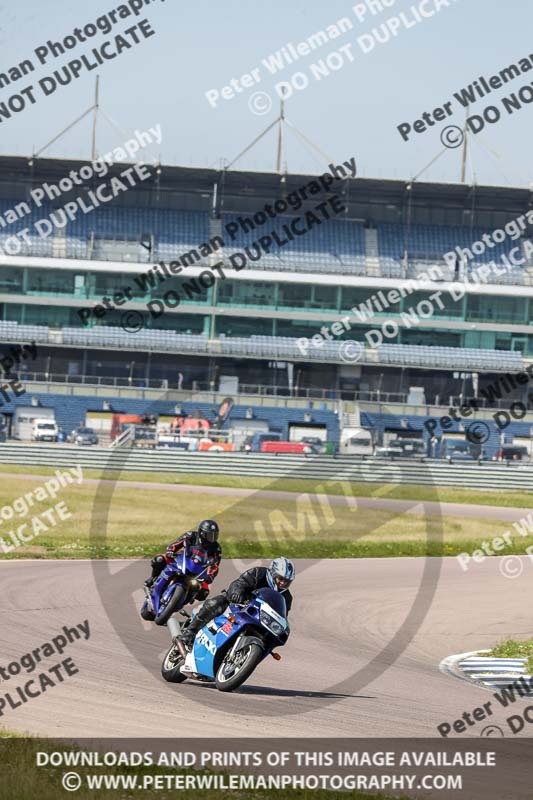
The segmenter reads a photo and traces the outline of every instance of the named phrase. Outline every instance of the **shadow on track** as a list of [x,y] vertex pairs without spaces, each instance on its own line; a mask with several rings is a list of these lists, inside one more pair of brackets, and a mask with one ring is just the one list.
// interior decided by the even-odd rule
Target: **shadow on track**
[[[282,697],[299,697],[304,698],[308,697],[320,699],[340,699],[345,698],[368,699],[377,699],[373,696],[356,695],[324,692],[305,691],[248,685],[244,685],[232,693],[234,695],[246,695]],[[206,683],[202,688],[217,689],[213,683]]]

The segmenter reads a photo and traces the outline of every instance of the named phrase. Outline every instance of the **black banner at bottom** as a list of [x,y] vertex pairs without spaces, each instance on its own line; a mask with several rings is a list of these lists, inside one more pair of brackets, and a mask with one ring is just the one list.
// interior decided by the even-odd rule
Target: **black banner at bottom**
[[421,739],[209,739],[26,739],[22,738],[0,739],[1,797],[5,800],[52,800],[69,796],[80,798],[184,798],[201,796],[203,800],[251,800],[256,797],[301,798],[345,798],[361,800],[371,797],[394,798],[435,798],[459,800],[520,800],[533,797],[533,739],[504,740],[495,733],[486,738],[455,740]]

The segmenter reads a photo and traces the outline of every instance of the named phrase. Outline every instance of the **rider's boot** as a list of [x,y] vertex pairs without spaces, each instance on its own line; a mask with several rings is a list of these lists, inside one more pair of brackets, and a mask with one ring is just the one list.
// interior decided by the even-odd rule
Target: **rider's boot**
[[185,631],[174,639],[174,643],[178,648],[181,655],[185,658],[190,650],[191,650],[198,630],[202,627],[202,623],[195,618],[188,626]]

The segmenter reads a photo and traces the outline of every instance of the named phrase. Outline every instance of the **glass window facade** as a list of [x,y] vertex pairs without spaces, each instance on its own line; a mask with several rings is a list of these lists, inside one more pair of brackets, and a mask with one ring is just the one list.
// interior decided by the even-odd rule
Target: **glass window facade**
[[[309,313],[348,316],[352,327],[343,337],[362,341],[370,325],[379,329],[386,318],[397,319],[399,330],[395,338],[384,337],[384,342],[514,350],[521,350],[526,355],[533,355],[533,336],[527,331],[508,331],[510,325],[533,325],[533,302],[517,289],[516,294],[489,296],[477,292],[456,301],[443,289],[438,300],[430,300],[433,291],[418,291],[392,302],[390,287],[337,286],[338,278],[333,275],[328,283],[299,282],[292,283],[286,278],[275,282],[226,279],[217,281],[216,287],[207,287],[186,273],[160,281],[157,272],[153,273],[154,286],[144,277],[145,289],[141,288],[142,275],[127,273],[25,268],[6,266],[0,268],[0,295],[11,295],[16,303],[5,302],[0,307],[0,319],[60,327],[66,325],[79,327],[82,323],[77,312],[82,298],[96,304],[130,286],[133,300],[144,304],[154,300],[163,300],[167,292],[177,292],[182,307],[193,305],[205,306],[205,314],[179,314],[173,305],[155,320],[146,310],[146,326],[192,333],[198,332],[242,336],[258,334],[310,338],[324,326],[331,328],[334,319],[308,320]],[[414,325],[409,330],[398,317],[428,300],[432,305],[432,313],[425,318],[433,320],[431,329]],[[101,320],[91,317],[91,324],[120,325],[126,303]],[[243,309],[265,310],[266,317],[243,316]],[[71,296],[73,301],[68,307],[54,306],[53,297],[64,299]],[[41,304],[25,304],[20,302],[24,295],[43,298]],[[465,323],[464,330],[447,330],[447,320]],[[475,330],[478,322],[493,323],[494,330]],[[360,317],[353,315],[352,308],[361,308]],[[288,317],[284,319],[267,312],[271,311]]]

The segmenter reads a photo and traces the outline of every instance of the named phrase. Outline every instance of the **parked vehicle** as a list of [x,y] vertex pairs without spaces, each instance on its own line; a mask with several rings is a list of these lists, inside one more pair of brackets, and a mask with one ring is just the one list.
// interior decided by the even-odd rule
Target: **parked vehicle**
[[159,433],[157,436],[157,440],[156,447],[160,449],[172,449],[191,450],[195,449],[197,445],[197,441],[190,437],[184,437],[179,433]]
[[408,439],[398,439],[391,441],[387,446],[376,448],[375,457],[389,458],[393,460],[399,458],[414,458],[423,461],[427,457],[427,453],[425,444],[422,440]]
[[72,431],[71,438],[72,442],[80,446],[89,446],[98,444],[98,437],[93,428],[80,426]]
[[275,441],[277,442],[281,440],[281,435],[280,433],[261,431],[257,431],[254,433],[246,436],[241,447],[245,452],[262,452],[262,443],[269,441]]
[[309,445],[313,448],[313,452],[320,454],[324,454],[328,452],[328,444],[318,437],[304,437],[299,441],[303,444]]
[[141,415],[124,414],[120,413],[114,413],[112,417],[111,428],[110,432],[111,440],[118,438],[124,431],[126,427],[130,427],[132,425],[142,425],[142,419]]
[[506,445],[501,448],[498,453],[497,458],[498,461],[522,461],[529,460],[529,453],[527,447],[515,445],[509,446]]
[[456,439],[444,440],[444,456],[449,463],[453,463],[459,461],[473,461],[481,459],[481,448],[465,440]]
[[268,453],[301,454],[308,454],[316,452],[315,447],[313,445],[302,442],[276,441],[264,441],[261,446],[261,452]]
[[374,452],[374,445],[372,435],[369,430],[361,428],[344,428],[341,433],[340,450],[341,455],[372,456]]
[[37,418],[33,422],[31,432],[31,439],[34,441],[46,441],[57,442],[58,436],[58,427],[55,420],[45,418],[41,419]]
[[230,692],[242,685],[252,674],[260,663],[271,654],[278,662],[281,657],[273,649],[286,644],[290,631],[285,602],[282,594],[269,588],[257,590],[251,601],[242,606],[231,604],[225,613],[206,625],[197,633],[192,649],[184,659],[173,643],[164,658],[161,671],[165,680],[175,683],[183,682],[188,678],[206,682],[214,682],[219,691]]

